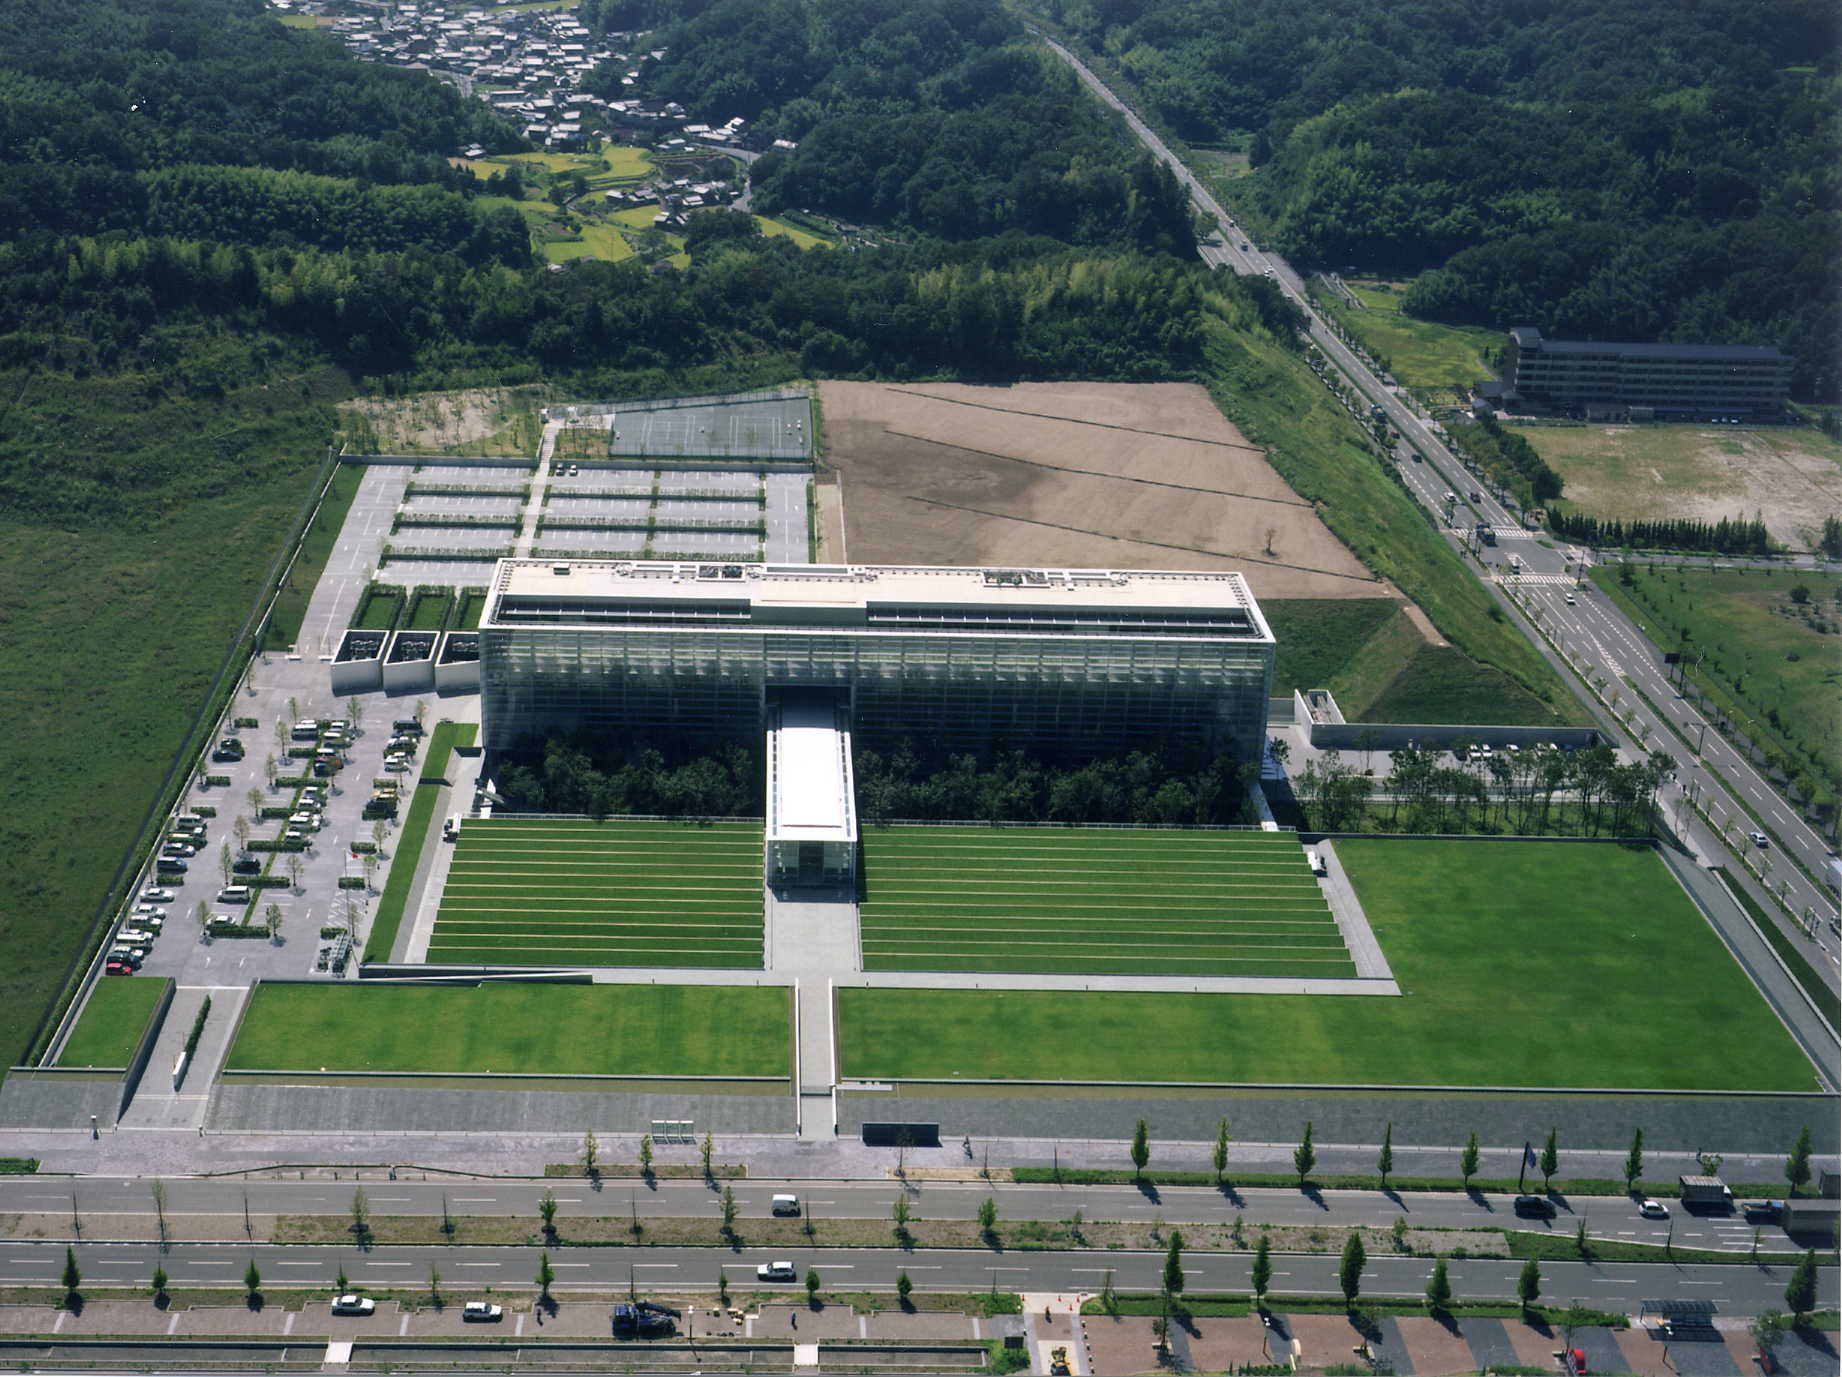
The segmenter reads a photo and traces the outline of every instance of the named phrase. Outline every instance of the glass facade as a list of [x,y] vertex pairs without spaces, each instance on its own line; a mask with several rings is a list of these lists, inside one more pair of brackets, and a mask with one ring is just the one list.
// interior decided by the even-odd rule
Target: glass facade
[[695,738],[753,735],[762,730],[768,688],[809,686],[841,689],[850,695],[853,729],[858,738],[939,737],[973,748],[1007,744],[1088,754],[1174,738],[1207,740],[1250,759],[1258,756],[1272,674],[1273,642],[1265,635],[950,632],[867,628],[785,629],[564,625],[491,625],[481,632],[483,713],[487,748],[503,749],[524,734],[570,729],[622,728]]

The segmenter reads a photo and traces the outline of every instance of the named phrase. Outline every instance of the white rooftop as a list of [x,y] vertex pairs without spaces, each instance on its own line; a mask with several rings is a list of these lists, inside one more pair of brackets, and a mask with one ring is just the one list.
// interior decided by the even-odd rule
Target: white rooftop
[[[1081,614],[1093,619],[1166,612],[1175,624],[1207,613],[1219,625],[1226,613],[1243,613],[1249,639],[1271,638],[1243,576],[1239,572],[784,564],[504,559],[497,563],[493,591],[523,604],[519,625],[542,619],[542,609],[553,607],[559,620],[571,620],[570,609],[603,604],[683,602],[692,616],[700,605],[747,606],[740,620],[772,624],[784,615],[798,621],[800,610],[826,610],[847,620],[879,621],[906,609],[966,608],[990,613]],[[500,599],[496,596],[488,610],[488,620],[499,621]]]
[[778,722],[769,728],[769,786],[767,840],[855,842],[857,834],[853,815],[849,733],[840,727],[837,710],[828,702],[792,699],[781,706]]

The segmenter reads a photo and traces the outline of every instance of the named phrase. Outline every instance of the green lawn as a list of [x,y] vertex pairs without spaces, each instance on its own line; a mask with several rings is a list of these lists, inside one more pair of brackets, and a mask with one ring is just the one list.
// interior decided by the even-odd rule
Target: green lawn
[[467,820],[455,847],[427,959],[434,963],[761,968],[763,961],[762,828],[761,824],[699,824],[530,818]]
[[748,1076],[785,1076],[789,1066],[789,994],[784,987],[492,984],[471,988],[317,984],[259,985],[228,1057],[228,1069]]
[[[1690,675],[1743,727],[1752,718],[1749,735],[1775,740],[1812,779],[1831,791],[1842,791],[1842,682],[1842,579],[1784,571],[1731,569],[1715,570],[1631,565],[1629,585],[1612,565],[1595,568],[1591,576],[1600,588],[1623,600],[1662,650],[1682,651],[1693,667]],[[1792,602],[1791,589],[1802,586],[1810,598],[1802,605]]]
[[1353,978],[1353,963],[1295,836],[1281,833],[1116,829],[891,827],[870,828],[863,835],[863,887],[859,926],[866,970],[947,970],[1080,973],[1149,973],[1298,978]]
[[1495,376],[1484,357],[1486,350],[1502,345],[1502,332],[1475,327],[1452,326],[1420,320],[1401,314],[1399,293],[1389,284],[1372,283],[1351,287],[1364,307],[1358,311],[1341,304],[1336,313],[1346,326],[1393,374],[1399,382],[1409,387],[1468,387],[1474,382]]
[[136,977],[103,978],[97,984],[57,1062],[58,1066],[115,1068],[127,1066],[171,980]]
[[388,876],[364,951],[364,961],[389,961],[414,880],[420,857],[432,827],[435,803],[441,787],[438,782],[455,745],[472,745],[478,730],[477,724],[462,724],[442,720],[432,731],[420,778],[403,817]]
[[830,241],[784,220],[757,215],[752,217],[765,237],[788,237],[800,247],[830,246]]
[[839,992],[843,1072],[850,1077],[1251,1081],[1378,1085],[1503,1085],[1610,1088],[1811,1090],[1817,1088],[1813,1069],[1654,853],[1607,844],[1343,841],[1336,845],[1404,994],[1399,998],[845,989]]
[[444,628],[453,595],[443,590],[417,592],[412,604],[406,627],[411,630],[439,631]]
[[354,612],[349,629],[362,630],[389,630],[395,628],[403,609],[404,595],[402,589],[374,584],[368,588]]
[[456,629],[478,631],[486,603],[486,593],[482,590],[463,590],[460,613],[456,620]]

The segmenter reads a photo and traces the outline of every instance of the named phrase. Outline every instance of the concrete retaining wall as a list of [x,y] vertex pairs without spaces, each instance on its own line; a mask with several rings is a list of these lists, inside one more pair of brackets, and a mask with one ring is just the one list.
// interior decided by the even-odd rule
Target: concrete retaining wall
[[[1333,695],[1326,689],[1293,692],[1289,723],[1304,729],[1313,749],[1370,749],[1387,751],[1414,744],[1424,747],[1448,748],[1462,741],[1475,745],[1506,746],[1512,744],[1524,746],[1539,742],[1584,749],[1605,739],[1595,728],[1535,727],[1501,725],[1366,723],[1345,721]],[[1281,700],[1270,700],[1269,721],[1274,721],[1272,712]]]
[[528,1090],[406,1089],[401,1088],[298,1085],[249,1085],[220,1081],[214,1090],[206,1121],[208,1132],[317,1133],[490,1133],[635,1134],[649,1132],[654,1119],[693,1120],[700,1132],[790,1134],[796,1131],[794,1101],[790,1094],[599,1093]]
[[162,996],[123,1075],[118,1113],[125,1113],[145,1071],[176,993],[176,981],[168,976],[165,981]]

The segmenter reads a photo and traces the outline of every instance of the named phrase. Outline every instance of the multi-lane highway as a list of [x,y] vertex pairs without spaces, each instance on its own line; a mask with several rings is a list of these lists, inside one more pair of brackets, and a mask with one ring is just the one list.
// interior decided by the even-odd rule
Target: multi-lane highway
[[[1587,679],[1603,676],[1612,686],[1629,677],[1663,712],[1641,705],[1638,713],[1648,735],[1636,724],[1618,733],[1632,750],[1665,749],[1677,760],[1677,782],[1706,810],[1712,802],[1722,819],[1738,819],[1718,836],[1703,828],[1709,854],[1753,846],[1744,835],[1762,824],[1748,821],[1748,808],[1760,817],[1772,850],[1792,852],[1811,875],[1823,876],[1831,853],[1825,842],[1782,800],[1754,766],[1727,743],[1664,682],[1659,654],[1633,623],[1599,593],[1576,592],[1574,607],[1564,602],[1568,586],[1581,570],[1577,552],[1545,546],[1522,533],[1521,523],[1480,480],[1473,479],[1402,390],[1385,384],[1326,324],[1313,307],[1299,276],[1278,255],[1252,247],[1252,240],[1152,130],[1065,46],[1044,40],[1103,102],[1119,112],[1135,136],[1177,176],[1199,209],[1219,230],[1219,242],[1201,245],[1203,260],[1238,272],[1271,276],[1306,315],[1309,338],[1369,403],[1380,406],[1405,443],[1400,459],[1410,492],[1452,529],[1447,537],[1456,550],[1465,547],[1464,529],[1483,523],[1508,537],[1490,562],[1478,567],[1479,576],[1493,581],[1507,576],[1508,555],[1516,554],[1523,565],[1518,588],[1553,590],[1536,595],[1561,609],[1544,621]],[[1785,926],[1820,971],[1836,980],[1835,897],[1786,860],[1774,859],[1765,883],[1799,916],[1815,914],[1815,936]],[[1740,878],[1769,913],[1774,907],[1750,879]],[[1449,508],[1443,498],[1449,490],[1459,497]]]
[[[1682,1213],[1672,1201],[1667,1220],[1643,1219],[1626,1196],[1583,1196],[1567,1200],[1552,1221],[1516,1219],[1511,1196],[1489,1193],[1340,1191],[1246,1188],[1022,1185],[998,1182],[805,1182],[751,1180],[730,1183],[741,1221],[768,1219],[774,1194],[795,1192],[814,1220],[891,1220],[896,1198],[906,1197],[914,1220],[972,1221],[986,1197],[995,1198],[1003,1221],[1063,1221],[1079,1212],[1086,1221],[1230,1225],[1238,1216],[1259,1225],[1386,1228],[1400,1217],[1416,1228],[1546,1230],[1572,1237],[1580,1219],[1599,1238],[1699,1249],[1750,1250],[1755,1228],[1738,1214],[1706,1217]],[[548,1192],[558,1201],[558,1224],[565,1234],[570,1217],[721,1219],[721,1189],[696,1180],[605,1180],[598,1189],[585,1181],[460,1180],[366,1181],[362,1187],[370,1215],[537,1218],[540,1199]],[[278,1215],[346,1215],[359,1184],[323,1178],[299,1181],[174,1178],[160,1182],[171,1237],[225,1234],[198,1228],[200,1216],[255,1221]],[[72,1221],[140,1216],[141,1234],[150,1229],[157,1209],[151,1180],[86,1179],[55,1183],[39,1178],[0,1179],[0,1213],[43,1216],[35,1232],[69,1234]],[[1784,1252],[1794,1246],[1775,1225],[1763,1227],[1760,1247]],[[83,1227],[82,1237],[97,1239],[109,1226]]]

